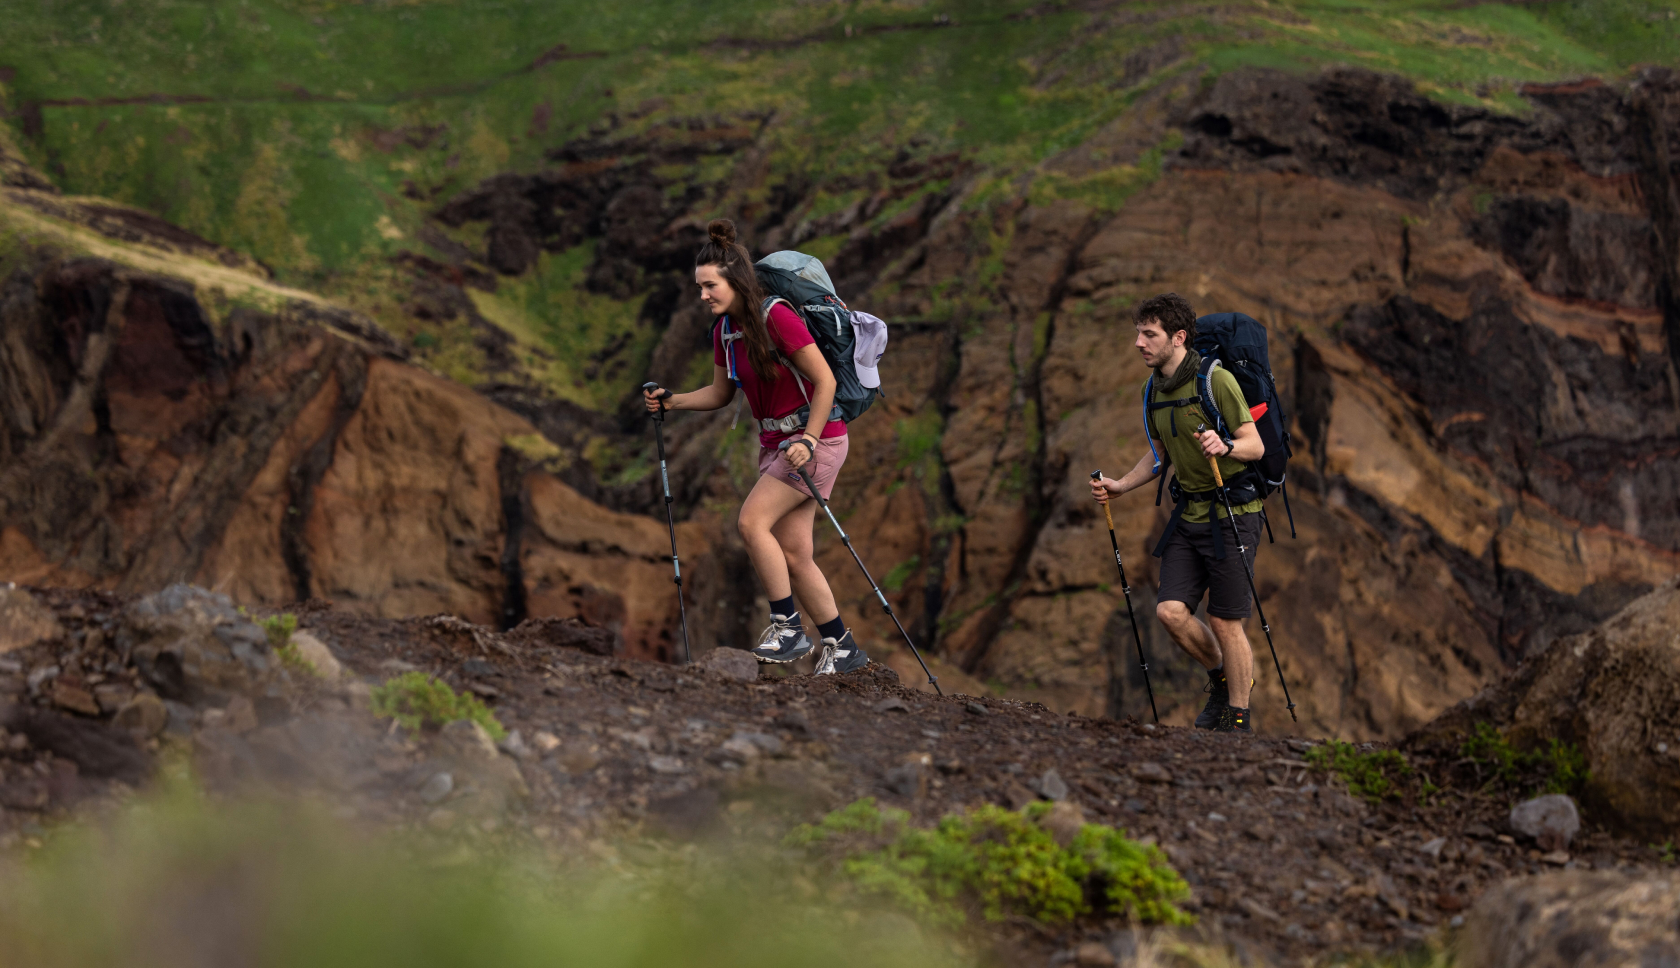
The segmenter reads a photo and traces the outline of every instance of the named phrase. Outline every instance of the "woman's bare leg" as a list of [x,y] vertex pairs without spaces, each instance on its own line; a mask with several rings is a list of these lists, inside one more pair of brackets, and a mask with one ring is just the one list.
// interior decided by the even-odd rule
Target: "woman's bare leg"
[[[801,492],[769,476],[761,476],[743,504],[738,519],[739,528],[751,561],[770,599],[774,601],[793,594],[788,557],[773,530],[779,522],[803,504],[809,504],[814,510],[815,503]],[[810,542],[811,515],[806,514],[806,543]],[[804,602],[809,607],[815,607],[815,602]],[[832,595],[827,599],[832,605]]]
[[816,501],[807,499],[783,517],[771,530],[783,553],[793,592],[813,624],[820,625],[838,617],[838,609],[831,589],[825,577],[814,561],[814,519],[817,508]]

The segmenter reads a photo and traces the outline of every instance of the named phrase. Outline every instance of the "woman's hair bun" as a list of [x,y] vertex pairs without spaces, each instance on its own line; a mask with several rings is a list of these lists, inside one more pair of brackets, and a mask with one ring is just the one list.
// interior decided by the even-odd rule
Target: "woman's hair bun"
[[708,232],[710,239],[720,244],[729,245],[734,243],[736,239],[736,232],[734,223],[727,219],[715,219],[708,224]]

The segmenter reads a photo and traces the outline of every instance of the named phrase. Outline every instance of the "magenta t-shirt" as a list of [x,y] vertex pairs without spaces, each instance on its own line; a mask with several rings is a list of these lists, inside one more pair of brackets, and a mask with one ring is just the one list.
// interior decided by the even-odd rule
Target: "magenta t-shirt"
[[[754,371],[743,339],[734,341],[735,372],[755,420],[783,417],[805,407],[813,386],[790,367],[781,367],[780,379],[772,381],[764,380]],[[799,316],[782,302],[771,307],[767,322],[772,341],[783,357],[791,360],[796,352],[814,341]],[[714,361],[717,366],[728,368],[728,361],[722,338],[722,318],[713,329]],[[782,440],[798,435],[794,432],[760,432],[761,446],[776,447]],[[822,439],[846,435],[846,423],[836,420],[828,423],[819,434]],[[731,331],[736,328],[731,320]]]

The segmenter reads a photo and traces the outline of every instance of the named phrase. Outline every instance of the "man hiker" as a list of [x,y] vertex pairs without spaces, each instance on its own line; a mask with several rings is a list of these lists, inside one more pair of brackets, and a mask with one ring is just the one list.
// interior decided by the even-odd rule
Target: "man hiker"
[[[1175,642],[1208,670],[1210,699],[1194,723],[1199,728],[1226,731],[1252,731],[1248,707],[1253,678],[1253,654],[1243,626],[1252,604],[1245,568],[1228,518],[1217,493],[1210,461],[1218,461],[1222,478],[1230,480],[1263,455],[1264,445],[1235,378],[1220,366],[1209,373],[1210,395],[1233,435],[1227,440],[1211,429],[1219,425],[1200,402],[1196,377],[1202,359],[1194,347],[1197,317],[1188,301],[1174,292],[1144,300],[1134,309],[1135,345],[1154,374],[1144,389],[1145,420],[1149,435],[1164,454],[1158,464],[1153,449],[1118,481],[1103,476],[1091,482],[1092,494],[1099,503],[1145,485],[1172,465],[1175,510],[1154,555],[1161,559],[1157,616]],[[1262,504],[1257,493],[1234,488],[1230,496],[1236,525],[1249,552],[1249,565],[1258,546]],[[1192,614],[1207,592],[1209,625]]]

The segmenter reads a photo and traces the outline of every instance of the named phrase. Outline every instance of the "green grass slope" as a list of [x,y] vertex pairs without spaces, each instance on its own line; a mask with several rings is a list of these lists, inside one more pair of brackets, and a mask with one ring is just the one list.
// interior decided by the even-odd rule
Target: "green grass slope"
[[[1020,176],[1087,138],[1155,84],[1186,71],[1208,76],[1253,64],[1303,71],[1340,62],[1408,76],[1435,97],[1520,112],[1519,84],[1585,75],[1618,76],[1636,64],[1680,62],[1676,0],[1600,0],[1512,5],[1406,0],[1230,0],[1206,4],[908,0],[708,4],[663,0],[601,6],[568,0],[487,0],[473,3],[300,0],[60,0],[11,8],[0,58],[0,99],[26,155],[69,193],[106,196],[153,211],[213,241],[255,254],[286,284],[316,288],[368,312],[418,347],[436,368],[473,383],[485,362],[468,333],[414,315],[390,259],[403,250],[426,253],[427,215],[455,193],[499,172],[540,170],[547,152],[614,115],[631,130],[675,117],[769,114],[766,173],[732,188],[736,205],[767,199],[778,183],[797,179],[817,216],[863,193],[852,177],[885,167],[906,145],[918,154],[959,152],[990,176],[996,192],[1018,191]],[[478,302],[477,310],[509,333],[533,380],[588,407],[608,408],[640,375],[586,376],[579,361],[614,340],[631,340],[631,359],[645,359],[658,333],[637,319],[638,297],[621,301],[584,291],[581,251],[547,257],[527,276]],[[1046,189],[1123,202],[1133,172]],[[702,160],[661,173],[673,183],[726,183],[719,161]],[[708,194],[693,214],[714,214],[725,200]]]

